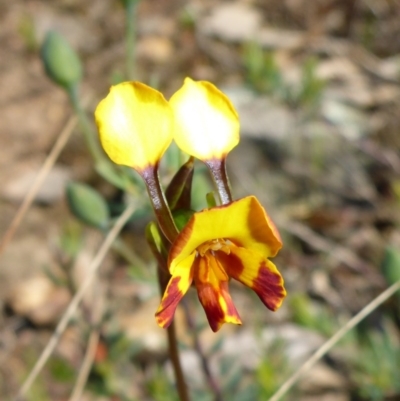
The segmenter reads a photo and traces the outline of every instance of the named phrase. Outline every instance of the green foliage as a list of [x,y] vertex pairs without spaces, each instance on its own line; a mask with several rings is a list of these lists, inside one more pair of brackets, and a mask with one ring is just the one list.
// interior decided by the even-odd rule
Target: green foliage
[[109,226],[110,220],[109,212],[107,204],[102,196],[92,188],[84,184],[78,183],[69,183],[66,192],[68,204],[71,211],[79,220],[86,224],[105,231]]
[[124,190],[129,190],[132,185],[130,178],[127,174],[125,174],[123,169],[119,168],[119,166],[115,166],[110,163],[109,160],[99,160],[95,165],[96,172],[103,178],[108,182],[113,185],[117,188]]
[[[359,394],[369,400],[374,401],[378,401],[384,399],[387,395],[400,393],[400,344],[398,339],[390,335],[390,330],[386,330],[381,332],[375,331],[367,332],[367,340],[364,345],[360,347],[356,361],[354,361],[355,369],[353,376],[354,381],[356,382]],[[390,328],[387,325],[386,329]]]
[[179,401],[179,398],[174,387],[170,383],[165,373],[165,370],[158,366],[154,366],[154,368],[151,377],[147,381],[145,385],[146,389],[152,400],[157,401]]
[[49,31],[46,36],[41,51],[41,55],[45,70],[49,77],[57,84],[69,90],[79,84],[83,75],[83,69],[79,58],[77,54],[70,46],[61,34],[54,31]]
[[283,380],[289,376],[291,372],[285,354],[285,344],[281,341],[276,341],[276,343],[270,346],[263,360],[256,371],[256,380],[258,388],[258,395],[257,400],[268,400],[278,389]]
[[[393,285],[395,283],[400,280],[400,254],[399,250],[391,246],[388,246],[385,251],[384,259],[382,265],[382,272],[387,281],[389,285]],[[398,302],[397,304],[400,308],[400,295],[399,290],[396,295]]]
[[389,285],[391,285],[400,280],[400,254],[399,250],[391,246],[388,246],[385,251],[384,259],[382,265],[382,271]]
[[328,336],[332,335],[334,332],[336,327],[334,318],[326,308],[316,308],[315,306],[307,295],[299,293],[295,293],[288,296],[288,300],[293,316],[292,321],[302,326],[316,331]]
[[179,231],[181,231],[185,226],[192,216],[193,216],[194,212],[190,210],[177,210],[173,212],[173,215],[174,221]]
[[76,375],[75,371],[66,360],[58,357],[55,357],[50,360],[49,367],[50,372],[53,379],[61,383],[66,383],[73,382]]
[[135,377],[136,371],[136,367],[132,362],[133,358],[144,348],[140,342],[134,342],[127,338],[123,332],[113,332],[102,339],[105,350],[104,357],[94,363],[88,382],[87,387],[91,392],[109,399],[115,399],[127,401],[134,401],[137,399],[131,397],[132,388],[136,386],[131,386],[132,381],[137,382]]
[[72,260],[75,259],[81,249],[83,239],[81,226],[77,223],[71,222],[64,227],[61,235],[59,241],[59,246],[61,251],[66,255],[68,259]]
[[208,207],[207,200],[203,195],[212,192],[213,188],[209,180],[207,168],[204,166],[200,165],[199,168],[195,169],[194,173],[192,189],[192,209],[196,211],[201,210]]
[[259,44],[254,42],[246,45],[244,49],[243,60],[246,72],[246,79],[250,86],[256,91],[260,93],[264,93],[274,97],[293,107],[302,107],[311,108],[315,107],[318,103],[325,87],[325,82],[317,77],[315,72],[318,61],[314,58],[307,58],[302,67],[302,79],[298,87],[293,87],[285,82],[283,74],[280,70],[275,58],[274,53],[265,51]]
[[21,19],[19,23],[19,32],[26,46],[29,51],[37,51],[37,50],[39,46],[36,35],[35,30],[34,22],[32,16],[25,14]]
[[217,202],[215,197],[215,193],[214,192],[210,192],[206,194],[206,199],[208,208],[212,208],[217,206]]
[[125,8],[127,8],[137,5],[137,2],[138,4],[140,0],[121,0],[121,2]]
[[311,108],[315,107],[318,103],[325,87],[325,82],[317,77],[316,74],[317,60],[313,57],[307,59],[303,65],[302,72],[302,82],[300,90],[295,97],[295,102],[300,105]]
[[273,53],[269,52],[265,52],[259,44],[253,42],[245,46],[243,60],[247,75],[247,79],[250,85],[258,92],[272,94],[277,94],[283,90],[283,79],[275,60]]
[[179,22],[181,27],[185,29],[194,29],[194,28],[196,24],[196,17],[195,13],[190,6],[185,6],[187,7],[184,7],[179,16]]

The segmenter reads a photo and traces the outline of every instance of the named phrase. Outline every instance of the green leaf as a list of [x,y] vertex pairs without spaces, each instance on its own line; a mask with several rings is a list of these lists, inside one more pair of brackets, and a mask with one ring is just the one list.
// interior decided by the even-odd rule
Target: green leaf
[[[382,272],[389,285],[391,285],[400,280],[400,252],[395,248],[391,246],[388,246],[385,251],[385,253],[382,265]],[[400,302],[400,293],[397,291],[397,298]]]
[[162,255],[167,255],[168,253],[167,249],[164,246],[160,231],[159,230],[157,224],[151,220],[146,227],[145,232],[146,239],[148,242],[153,251],[153,252],[157,252],[162,258]]
[[194,169],[194,159],[195,158],[191,157],[182,165],[174,176],[167,188],[165,195],[171,210],[184,209],[189,209],[191,204],[191,198],[192,184]]
[[102,196],[92,188],[84,184],[78,183],[71,183],[67,186],[67,190],[66,192],[68,204],[72,213],[81,221],[86,224],[102,230],[108,229],[110,218],[108,207]]
[[391,246],[388,246],[385,251],[384,259],[382,265],[382,270],[385,277],[390,286],[399,280],[400,280],[400,252],[395,248]]
[[41,55],[47,75],[56,83],[68,90],[77,85],[81,81],[83,74],[82,66],[79,58],[77,54],[60,33],[53,31],[47,33],[41,49]]
[[123,175],[118,173],[114,165],[107,160],[99,162],[95,164],[95,169],[98,174],[107,181],[119,189],[126,190],[130,183],[129,178]]
[[175,224],[178,229],[178,231],[182,231],[182,230],[193,215],[195,211],[189,210],[184,210],[180,209],[172,212]]

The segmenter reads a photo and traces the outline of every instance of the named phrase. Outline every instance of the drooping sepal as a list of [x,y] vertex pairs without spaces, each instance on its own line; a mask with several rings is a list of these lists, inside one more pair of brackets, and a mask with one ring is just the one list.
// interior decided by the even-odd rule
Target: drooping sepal
[[228,282],[229,278],[224,269],[220,264],[218,260],[207,255],[196,259],[193,267],[194,273],[194,279],[199,299],[204,309],[211,328],[214,332],[218,331],[224,323],[242,324],[240,317],[234,305],[228,289]]
[[171,211],[182,209],[190,210],[191,204],[191,194],[193,177],[194,169],[194,158],[190,157],[180,168],[176,173],[167,188],[165,194],[167,201]]
[[193,271],[191,267],[193,262],[194,255],[187,258],[172,272],[171,271],[172,276],[163,295],[160,305],[155,315],[157,323],[161,328],[167,328],[171,324],[177,307],[179,303],[192,284],[193,278]]
[[281,305],[286,295],[283,279],[281,275],[274,264],[262,255],[248,250],[241,247],[232,246],[229,255],[220,253],[219,259],[224,265],[229,276],[235,279],[251,289],[256,293],[267,308],[273,311],[277,310]]

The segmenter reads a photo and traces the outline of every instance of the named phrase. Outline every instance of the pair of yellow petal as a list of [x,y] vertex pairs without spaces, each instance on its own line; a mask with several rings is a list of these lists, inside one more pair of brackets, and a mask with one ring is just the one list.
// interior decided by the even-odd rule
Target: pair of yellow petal
[[147,167],[156,165],[170,144],[173,139],[183,151],[201,160],[223,159],[232,148],[236,146],[239,140],[239,122],[237,113],[228,98],[211,83],[204,81],[196,82],[187,77],[182,87],[171,97],[169,103],[161,93],[139,82],[125,82],[112,87],[107,97],[100,102],[95,112],[95,117],[99,132],[102,145],[111,160],[117,164],[129,166],[143,172]]

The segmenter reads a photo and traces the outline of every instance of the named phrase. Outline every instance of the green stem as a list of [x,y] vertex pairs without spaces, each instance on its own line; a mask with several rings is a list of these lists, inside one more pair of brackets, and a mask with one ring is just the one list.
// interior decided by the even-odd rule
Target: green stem
[[126,75],[128,80],[133,80],[135,75],[135,49],[136,37],[135,33],[136,9],[138,0],[132,0],[130,1],[126,1],[125,5],[126,9]]
[[112,246],[113,250],[115,251],[128,262],[132,265],[136,267],[144,269],[147,267],[145,262],[128,246],[122,238],[118,237],[117,237]]
[[78,94],[78,85],[74,85],[69,88],[68,93],[70,101],[76,114],[88,148],[91,155],[96,163],[106,160],[104,154],[98,141],[96,137],[97,136],[91,125],[91,123],[87,115],[80,102]]
[[209,160],[205,161],[205,163],[209,169],[213,178],[215,185],[216,185],[221,202],[223,205],[232,202],[232,196],[228,177],[226,169],[226,158],[222,159],[217,159]]
[[169,208],[163,191],[160,184],[158,176],[158,166],[150,166],[139,172],[146,185],[147,189],[160,229],[170,243],[174,242],[179,233],[173,219],[171,212]]

